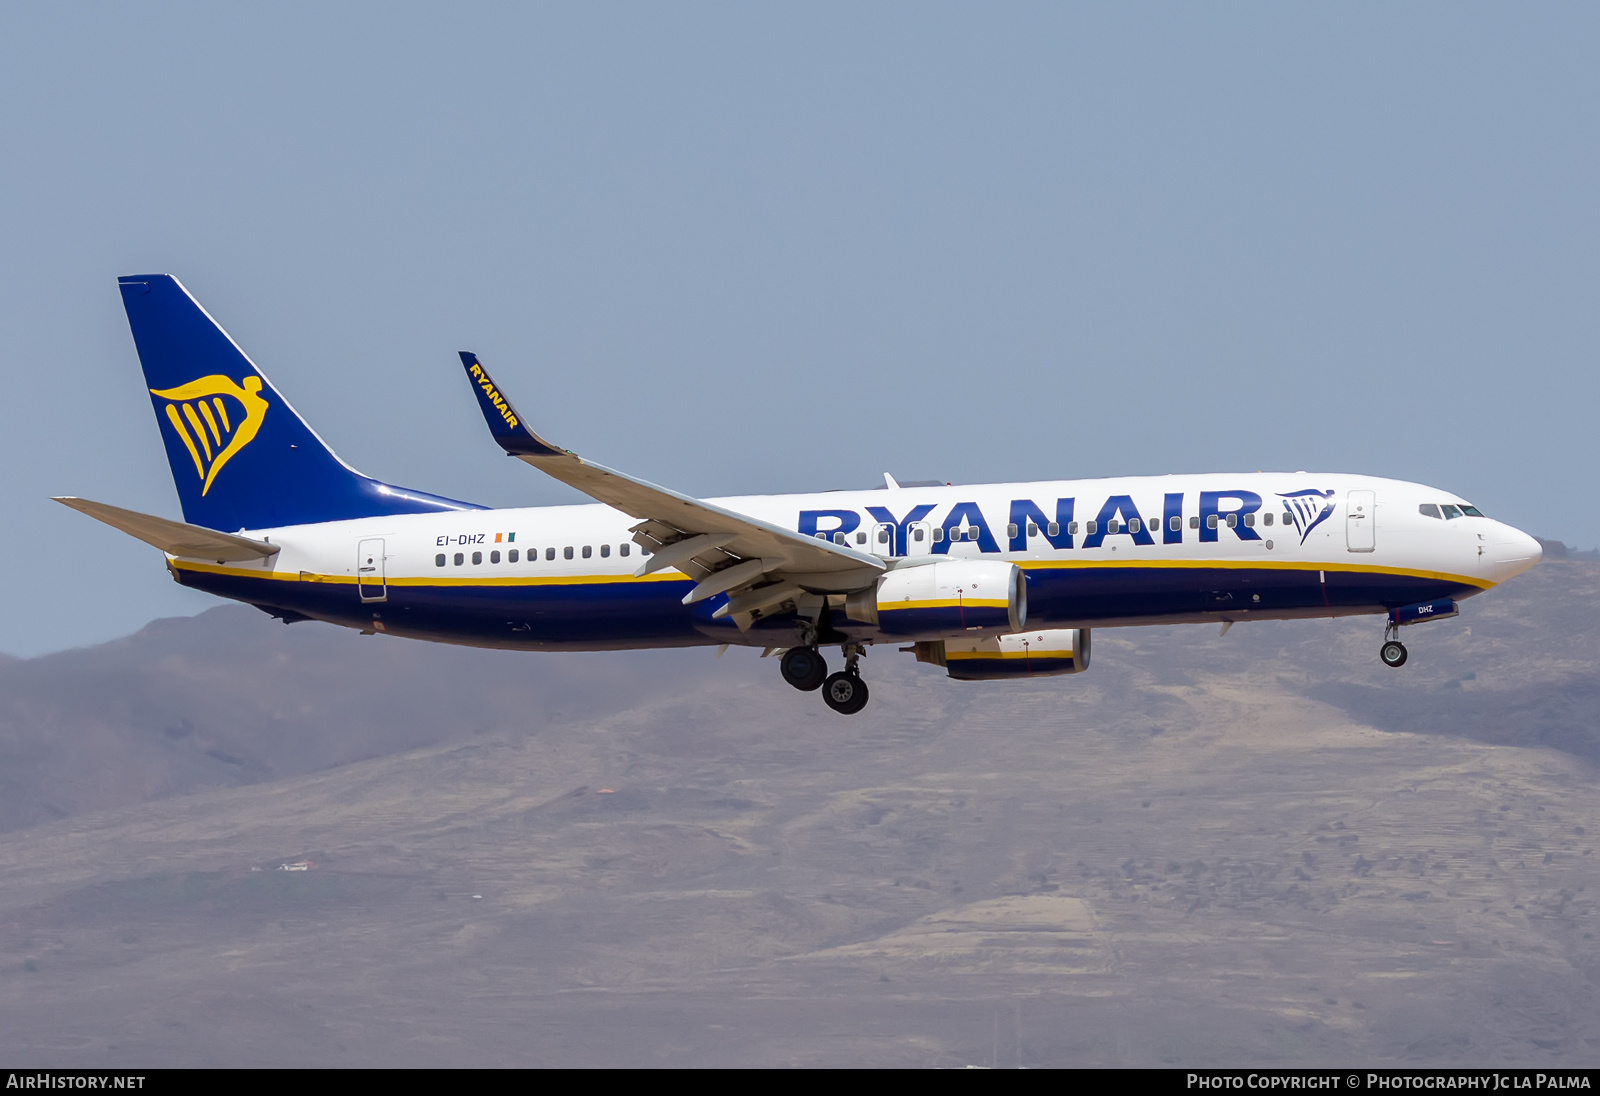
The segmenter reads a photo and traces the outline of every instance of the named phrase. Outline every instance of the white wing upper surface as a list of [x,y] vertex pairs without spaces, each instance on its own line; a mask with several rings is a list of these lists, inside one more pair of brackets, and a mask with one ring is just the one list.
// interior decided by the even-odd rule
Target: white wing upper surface
[[[886,560],[830,541],[812,538],[763,520],[711,504],[594,463],[548,443],[529,429],[473,354],[462,352],[461,358],[495,441],[508,453],[599,501],[641,520],[633,529],[635,541],[652,551],[670,555],[675,544],[694,554],[673,559],[672,565],[700,583],[684,600],[687,604],[724,591],[734,597],[734,613],[763,600],[762,593],[772,586],[766,601],[783,592],[778,585],[799,590],[842,591],[866,586],[887,568]],[[654,568],[648,559],[641,572]]]

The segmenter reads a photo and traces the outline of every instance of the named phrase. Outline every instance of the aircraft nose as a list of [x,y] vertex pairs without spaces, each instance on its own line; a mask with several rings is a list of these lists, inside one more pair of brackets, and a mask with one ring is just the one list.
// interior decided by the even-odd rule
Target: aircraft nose
[[1543,546],[1533,537],[1510,526],[1500,525],[1489,546],[1489,557],[1502,579],[1521,573],[1536,565],[1543,557]]

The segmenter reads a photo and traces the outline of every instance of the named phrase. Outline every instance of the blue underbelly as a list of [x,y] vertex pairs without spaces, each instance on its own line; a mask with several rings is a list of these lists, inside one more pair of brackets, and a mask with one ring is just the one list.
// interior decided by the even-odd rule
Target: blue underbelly
[[[726,600],[722,595],[688,607],[680,601],[693,584],[690,580],[675,581],[456,585],[388,585],[384,600],[362,602],[353,583],[298,582],[178,568],[179,580],[185,585],[275,611],[292,619],[308,618],[445,642],[536,649],[646,648],[728,642],[786,645],[794,638],[793,615],[763,621],[741,634],[730,620],[713,620],[711,614]],[[1229,614],[1264,618],[1385,611],[1389,607],[1479,592],[1477,587],[1443,578],[1374,571],[1123,566],[1115,567],[1027,567],[1029,627],[1214,619]],[[833,623],[860,639],[880,638],[867,626],[850,624],[835,609]]]

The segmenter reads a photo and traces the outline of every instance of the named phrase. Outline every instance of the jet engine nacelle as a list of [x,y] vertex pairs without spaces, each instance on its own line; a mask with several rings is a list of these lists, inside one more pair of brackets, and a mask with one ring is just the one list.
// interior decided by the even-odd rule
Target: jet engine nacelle
[[989,638],[948,640],[916,643],[913,648],[918,661],[946,666],[949,677],[961,680],[992,680],[1074,674],[1087,670],[1090,661],[1091,629],[1057,629],[1003,635]]
[[853,620],[874,624],[886,635],[904,637],[1018,632],[1025,628],[1027,606],[1025,576],[1015,564],[986,560],[956,560],[897,568],[880,577],[876,585],[849,595],[846,601],[846,615]]

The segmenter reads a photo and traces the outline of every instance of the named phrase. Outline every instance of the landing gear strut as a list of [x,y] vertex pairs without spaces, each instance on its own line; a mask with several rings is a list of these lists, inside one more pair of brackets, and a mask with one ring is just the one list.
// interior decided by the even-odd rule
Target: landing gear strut
[[[817,621],[802,620],[799,635],[800,645],[785,650],[780,661],[780,670],[785,681],[798,690],[807,691],[822,689],[825,703],[836,712],[849,715],[859,712],[867,705],[869,693],[867,685],[860,677],[858,664],[866,648],[829,626],[827,606],[823,605]],[[845,661],[844,671],[829,674],[826,662],[818,649],[820,644],[838,642]]]
[[1406,647],[1397,638],[1399,625],[1391,623],[1385,630],[1385,640],[1380,649],[1380,657],[1384,664],[1392,668],[1399,668],[1406,663],[1408,655]]

